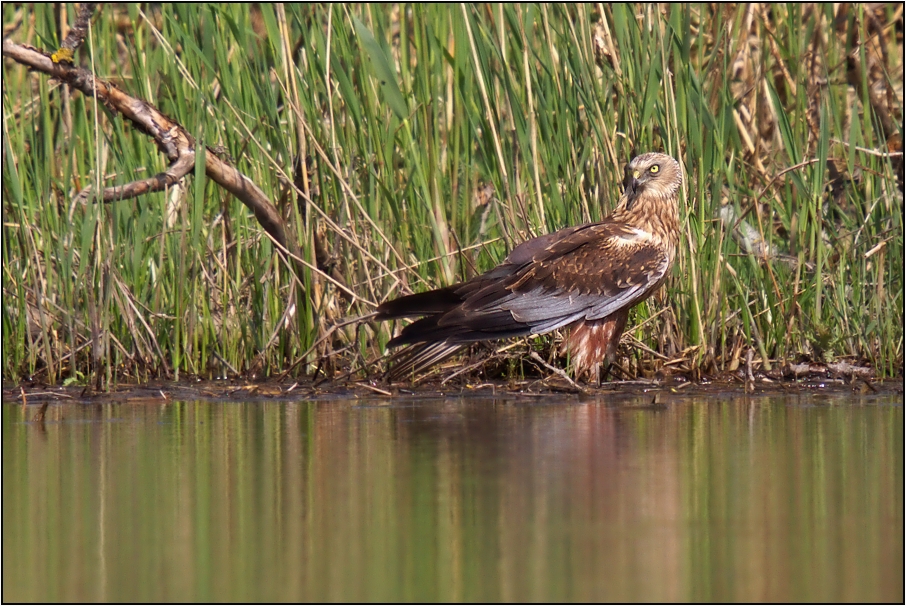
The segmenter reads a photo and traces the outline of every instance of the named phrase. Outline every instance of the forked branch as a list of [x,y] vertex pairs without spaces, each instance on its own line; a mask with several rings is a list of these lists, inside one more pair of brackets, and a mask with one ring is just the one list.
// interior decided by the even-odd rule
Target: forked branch
[[[150,178],[132,182],[126,185],[106,188],[98,197],[106,202],[132,198],[147,193],[162,190],[175,184],[194,168],[196,161],[196,141],[180,124],[166,116],[151,104],[127,94],[111,83],[97,77],[89,71],[71,63],[71,52],[61,57],[61,50],[51,55],[32,47],[17,44],[4,38],[2,49],[4,55],[25,66],[48,75],[89,96],[93,96],[112,112],[120,114],[142,132],[150,136],[170,162],[169,169]],[[302,271],[301,255],[295,239],[288,236],[288,228],[277,209],[259,187],[234,167],[220,158],[210,149],[204,155],[205,172],[207,177],[225,189],[252,210],[258,222],[277,244],[281,254],[290,258],[297,273]]]

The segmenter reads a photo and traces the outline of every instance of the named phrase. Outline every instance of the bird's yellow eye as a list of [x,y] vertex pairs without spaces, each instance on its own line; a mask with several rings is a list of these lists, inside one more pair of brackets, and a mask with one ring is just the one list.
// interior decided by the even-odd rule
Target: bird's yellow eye
[[659,165],[655,164],[649,168],[649,172],[652,174],[657,174],[659,171]]

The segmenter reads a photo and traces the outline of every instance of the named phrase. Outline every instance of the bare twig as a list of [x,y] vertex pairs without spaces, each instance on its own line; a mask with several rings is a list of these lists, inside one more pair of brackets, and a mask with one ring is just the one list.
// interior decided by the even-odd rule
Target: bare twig
[[381,389],[375,386],[370,385],[364,382],[357,382],[356,384],[380,394],[389,397],[391,397],[393,394],[387,390]]
[[67,62],[72,63],[75,51],[83,44],[88,32],[90,22],[97,5],[96,3],[81,3],[79,9],[76,19],[65,38],[60,48],[51,57],[54,62]]
[[573,387],[583,393],[587,391],[587,390],[573,381],[566,372],[559,368],[553,366],[544,361],[538,353],[534,351],[530,351],[530,358],[540,364],[551,372],[553,372],[568,382]]
[[856,151],[877,157],[884,158],[900,158],[904,157],[904,152],[898,151],[885,152],[853,145],[848,142],[837,139],[831,139],[831,143],[838,144],[855,149]]

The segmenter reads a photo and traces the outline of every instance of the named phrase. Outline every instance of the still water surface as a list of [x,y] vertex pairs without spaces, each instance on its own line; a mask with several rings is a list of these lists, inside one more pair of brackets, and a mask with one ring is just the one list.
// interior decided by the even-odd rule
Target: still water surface
[[634,400],[486,399],[221,403],[150,403],[50,406],[44,426],[30,422],[37,408],[2,405],[3,601],[12,601],[632,601],[904,601],[904,424],[902,395],[819,397],[675,397],[660,407]]

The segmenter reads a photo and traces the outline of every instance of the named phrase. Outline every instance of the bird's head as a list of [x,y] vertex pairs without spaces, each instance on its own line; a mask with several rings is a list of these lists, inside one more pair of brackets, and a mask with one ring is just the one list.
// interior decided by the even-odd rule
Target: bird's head
[[682,184],[682,173],[679,163],[673,158],[667,155],[659,153],[647,153],[636,157],[626,166],[623,184],[626,201],[626,210],[630,209],[636,199],[643,193],[666,199],[674,197]]

